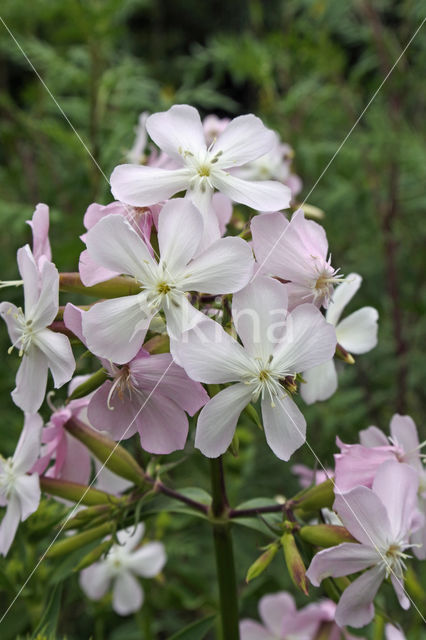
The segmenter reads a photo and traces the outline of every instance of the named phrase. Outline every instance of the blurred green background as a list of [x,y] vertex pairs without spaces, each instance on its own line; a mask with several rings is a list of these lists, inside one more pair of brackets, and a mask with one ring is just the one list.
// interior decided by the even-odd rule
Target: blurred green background
[[[356,442],[358,431],[373,423],[387,431],[390,418],[396,411],[412,415],[425,439],[423,415],[425,320],[424,244],[426,240],[424,170],[425,69],[426,45],[424,30],[419,33],[312,193],[311,189],[423,19],[424,3],[419,0],[267,0],[214,0],[202,3],[196,0],[3,0],[0,13],[5,24],[0,24],[0,270],[2,280],[17,278],[16,249],[31,238],[26,222],[38,201],[51,206],[51,240],[56,264],[60,270],[77,271],[83,215],[90,202],[111,202],[108,183],[88,153],[88,149],[107,177],[132,145],[139,112],[165,110],[175,103],[191,103],[204,115],[212,112],[229,117],[253,111],[295,149],[294,169],[305,185],[301,196],[326,212],[324,220],[334,263],[345,273],[359,272],[365,280],[349,310],[368,304],[376,307],[380,313],[379,344],[374,351],[358,358],[355,367],[342,367],[338,393],[330,400],[304,410],[308,420],[308,439],[324,464],[331,466],[336,433],[345,441]],[[83,598],[74,576],[64,589],[57,637],[109,639],[164,638],[214,609],[216,600],[210,534],[206,526],[182,517],[164,515],[151,523],[151,534],[163,536],[170,556],[163,584],[146,585],[148,604],[136,618],[119,619],[107,604],[92,604]],[[298,488],[288,466],[274,458],[253,424],[241,428],[241,457],[227,460],[229,491],[234,504],[255,496],[291,495]],[[58,507],[45,503],[44,510],[21,528],[14,551],[0,563],[0,599],[2,611],[25,579],[45,544],[38,534],[40,523],[49,523]],[[45,606],[55,565],[45,562],[1,626],[0,637],[6,640],[33,631]],[[12,452],[23,420],[10,397],[18,359],[7,355],[8,340],[4,326],[0,332],[1,451]],[[260,579],[242,588],[242,614],[255,617],[257,602],[261,594],[291,587],[283,564],[277,561]],[[189,445],[187,462],[170,474],[176,486],[208,486],[208,465]],[[237,549],[239,583],[266,538],[242,528]],[[408,639],[422,638],[417,613],[398,613],[398,618],[409,631]],[[83,140],[79,140],[5,27],[12,33]],[[315,465],[308,448],[304,446],[291,460]],[[2,299],[20,300],[20,291],[6,289]],[[390,589],[379,597],[395,608]]]

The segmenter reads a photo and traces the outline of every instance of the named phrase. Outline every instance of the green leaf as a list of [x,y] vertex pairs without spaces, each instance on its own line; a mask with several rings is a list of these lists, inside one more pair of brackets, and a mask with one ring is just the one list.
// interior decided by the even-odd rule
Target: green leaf
[[62,584],[57,584],[52,589],[49,596],[46,607],[40,620],[40,621],[31,637],[32,640],[35,640],[40,633],[48,637],[52,636],[56,637],[56,630],[59,618],[61,608]]
[[193,623],[192,623],[169,638],[169,640],[203,640],[208,632],[213,626],[217,615],[213,614]]
[[[273,527],[282,523],[282,515],[278,513],[278,514],[273,513],[271,514],[261,514],[261,516],[252,516],[232,519],[232,524],[240,525],[263,533],[272,539],[274,536],[272,532],[268,527],[266,523]],[[269,498],[253,498],[237,506],[236,509],[252,509],[258,507],[272,506],[278,504]]]

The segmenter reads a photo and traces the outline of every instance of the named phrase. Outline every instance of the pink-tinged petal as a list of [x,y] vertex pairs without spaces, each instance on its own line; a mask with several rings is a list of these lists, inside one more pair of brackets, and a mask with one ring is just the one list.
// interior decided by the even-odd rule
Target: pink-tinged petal
[[200,213],[188,198],[178,198],[170,201],[164,205],[159,216],[158,233],[158,237],[161,259],[166,266],[165,268],[172,273],[179,273],[194,256],[200,243],[203,232],[203,220]]
[[70,435],[66,434],[65,436],[67,445],[66,450],[66,457],[60,473],[61,478],[70,482],[75,482],[81,484],[88,484],[91,473],[91,459],[88,449],[81,443]]
[[44,260],[40,270],[40,291],[38,299],[29,315],[26,308],[26,317],[32,319],[34,328],[43,328],[49,325],[55,318],[58,310],[59,302],[59,274],[54,264]]
[[368,448],[377,447],[389,447],[389,441],[385,434],[381,430],[374,426],[368,428],[359,432],[359,437],[361,445]]
[[39,505],[41,494],[38,474],[28,475],[24,474],[17,478],[15,482],[14,491],[19,499],[21,516],[20,517],[21,521],[26,520],[30,515],[36,511]]
[[374,610],[373,601],[378,590],[384,578],[384,568],[377,566],[369,570],[359,577],[346,588],[341,597],[336,610],[336,623],[340,626],[349,625],[358,628],[365,626],[374,618]]
[[276,636],[272,634],[264,627],[257,622],[252,620],[246,619],[241,621],[239,626],[240,636],[240,640],[276,640]]
[[371,546],[367,546],[363,544],[351,543],[343,543],[338,546],[323,550],[316,554],[312,560],[307,572],[307,577],[314,586],[318,586],[325,578],[332,577],[340,577],[359,572],[380,562],[380,556]]
[[385,624],[385,634],[386,640],[407,640],[405,636],[402,631],[393,625],[389,624]]
[[396,458],[396,453],[395,448],[390,446],[370,448],[355,444],[356,445],[343,445],[342,454],[335,454],[335,479],[337,490],[341,492],[346,492],[357,486],[362,485],[367,487],[371,487],[378,469],[383,463]]
[[12,393],[13,402],[24,411],[31,413],[36,413],[40,407],[44,399],[46,389],[48,369],[48,362],[46,356],[36,346],[32,345],[28,351],[23,355],[21,363],[16,376],[16,386]]
[[250,181],[241,179],[228,173],[223,172],[212,175],[211,179],[214,186],[217,190],[223,193],[233,201],[241,203],[259,211],[272,211],[289,208],[291,199],[291,192],[289,188],[278,182],[266,180],[264,181]]
[[212,244],[186,267],[185,281],[185,290],[194,290],[214,295],[218,294],[233,293],[243,288],[249,281],[252,275],[254,264],[254,260],[250,246],[243,239],[234,237],[226,237],[218,240]]
[[232,203],[230,199],[222,193],[216,192],[212,198],[212,208],[215,214],[219,224],[220,235],[222,236],[225,234],[226,228],[231,219],[233,211]]
[[142,448],[147,451],[154,454],[167,454],[184,448],[186,442],[188,431],[188,420],[186,414],[175,402],[155,391],[141,404],[141,411],[138,419],[140,440]]
[[233,296],[232,309],[232,317],[234,325],[246,349],[252,356],[259,357],[266,361],[282,338],[285,332],[287,317],[287,299],[285,286],[276,280],[263,276],[259,276]]
[[152,166],[141,166],[125,164],[117,166],[114,170],[110,178],[111,190],[114,196],[122,201],[134,206],[149,206],[168,199],[176,193],[188,188],[191,173],[186,169],[175,169],[171,170],[151,167]]
[[210,400],[201,411],[198,420],[195,441],[195,446],[206,456],[210,458],[215,458],[224,453],[231,443],[236,427],[238,419],[242,411],[249,403],[251,399],[251,387],[242,383],[238,383],[227,388],[221,391]]
[[283,626],[284,617],[294,615],[296,614],[296,606],[293,597],[288,593],[284,592],[280,592],[275,594],[262,597],[259,603],[259,614],[264,624],[273,635],[279,638],[283,638],[284,636],[285,630]]
[[39,332],[36,337],[36,345],[45,355],[54,380],[54,384],[55,388],[59,388],[71,379],[76,366],[75,361],[68,337],[62,334],[45,329]]
[[201,120],[198,112],[194,107],[184,104],[182,105],[174,105],[168,111],[156,113],[152,115],[147,119],[146,128],[150,136],[155,143],[172,158],[181,162],[187,152],[197,156],[202,151],[206,149],[206,144]]
[[359,486],[344,494],[336,494],[335,501],[333,507],[350,533],[361,543],[373,549],[377,556],[377,547],[381,548],[386,547],[391,527],[386,509],[380,498],[376,493],[364,486]]
[[126,571],[119,574],[115,579],[113,585],[113,608],[115,612],[122,616],[126,616],[139,610],[142,605],[144,597],[143,590],[139,582],[131,573]]
[[12,495],[8,502],[6,512],[0,524],[0,555],[6,556],[14,539],[20,520],[20,507],[19,500],[17,496]]
[[326,322],[320,311],[310,304],[304,304],[295,308],[289,315],[287,319],[285,336],[274,352],[274,366],[278,367],[282,366],[287,374],[298,373],[331,360],[334,354],[336,345],[336,336],[334,327]]
[[130,361],[137,353],[142,345],[153,314],[148,308],[145,293],[108,300],[98,303],[83,315],[83,333],[89,349],[98,356],[109,359],[118,364],[124,364]]
[[51,249],[49,241],[49,207],[45,204],[39,203],[34,211],[32,219],[27,221],[32,230],[33,240],[33,254],[36,261],[38,261],[40,257],[44,256],[50,262],[52,258]]
[[333,293],[331,301],[326,313],[326,317],[327,321],[336,326],[344,309],[356,293],[360,287],[362,282],[362,277],[355,273],[350,273],[342,283],[337,286]]
[[394,443],[403,448],[404,454],[403,460],[408,464],[414,468],[421,474],[423,467],[420,456],[419,440],[415,423],[411,417],[407,415],[403,416],[396,413],[391,419],[390,428],[390,432]]
[[86,242],[88,250],[92,258],[99,264],[113,271],[133,276],[141,282],[145,282],[150,275],[152,267],[156,265],[146,245],[137,233],[125,219],[116,215],[109,215],[103,219],[88,232]]
[[38,302],[40,287],[40,273],[38,269],[29,245],[28,244],[17,250],[17,258],[18,268],[23,281],[25,308],[26,313],[29,317]]
[[306,437],[306,420],[290,396],[286,395],[282,397],[276,396],[273,399],[274,407],[269,396],[265,395],[261,402],[262,410],[263,424],[267,443],[278,458],[287,461],[295,451],[304,444]]
[[174,363],[171,354],[164,353],[140,358],[135,358],[129,365],[131,373],[134,376],[141,388],[150,393],[156,387],[161,394],[168,397],[192,416],[209,400],[209,396],[200,383],[192,380],[186,373],[183,368]]
[[88,408],[88,418],[90,423],[96,429],[100,431],[106,431],[114,440],[118,441],[129,438],[135,434],[139,425],[138,412],[144,399],[137,398],[130,400],[127,394],[121,397],[116,393],[109,398],[112,388],[113,382],[108,380],[96,390],[90,401]]
[[367,353],[377,345],[378,317],[378,311],[371,307],[363,307],[348,316],[340,322],[336,328],[336,332],[338,341],[347,351],[357,354]]
[[403,536],[407,538],[417,512],[417,494],[419,482],[418,475],[414,469],[406,464],[395,461],[388,461],[379,468],[373,482],[373,491],[379,498],[386,509],[390,524],[390,530],[397,541]]
[[277,244],[286,232],[289,223],[284,214],[279,213],[266,213],[259,216],[255,216],[251,221],[251,230],[253,242],[253,247],[257,262],[261,265],[261,272],[279,276],[282,264],[282,255]]
[[97,203],[92,203],[87,209],[84,215],[83,222],[84,225],[87,230],[91,229],[100,219],[110,214],[116,214],[124,216],[126,215],[128,208],[126,205],[120,202],[112,202],[107,205],[101,205]]
[[20,337],[22,332],[21,327],[17,320],[18,314],[19,314],[18,309],[14,304],[7,302],[0,302],[0,314],[6,324],[8,332],[12,345],[17,343]]
[[220,156],[219,164],[225,168],[230,168],[242,165],[252,161],[266,154],[273,148],[276,143],[276,135],[273,131],[266,128],[260,119],[252,114],[237,117],[231,121],[219,136],[212,149],[212,155],[220,152],[224,155]]
[[80,278],[84,286],[89,287],[112,278],[121,274],[119,272],[110,270],[97,264],[92,258],[90,254],[87,250],[81,252],[79,259],[79,270]]
[[300,393],[304,401],[309,405],[319,401],[325,401],[334,394],[337,389],[338,384],[336,367],[333,360],[329,361],[303,372],[302,376],[305,382],[300,385]]
[[41,438],[42,435],[43,421],[39,414],[26,414],[24,426],[13,456],[13,463],[14,471],[18,474],[22,474],[28,472],[32,467],[36,461],[40,452]]
[[100,600],[106,593],[109,587],[111,579],[109,569],[105,562],[99,562],[81,571],[79,578],[79,583],[86,596],[95,601]]
[[131,561],[131,568],[133,572],[142,577],[149,578],[155,577],[163,568],[167,559],[164,545],[160,542],[152,542],[144,545],[138,549],[132,554]]
[[231,382],[239,380],[247,371],[252,369],[252,363],[248,355],[241,345],[233,338],[215,321],[207,319],[198,324],[191,330],[184,333],[181,340],[174,345],[179,363],[193,380],[210,384]]
[[391,575],[391,582],[396,594],[401,607],[406,610],[410,608],[410,601],[408,597],[404,588],[403,576],[397,576],[394,572]]
[[66,328],[70,330],[79,340],[85,344],[85,338],[84,338],[82,325],[84,312],[78,307],[71,303],[67,303],[65,307],[63,317]]

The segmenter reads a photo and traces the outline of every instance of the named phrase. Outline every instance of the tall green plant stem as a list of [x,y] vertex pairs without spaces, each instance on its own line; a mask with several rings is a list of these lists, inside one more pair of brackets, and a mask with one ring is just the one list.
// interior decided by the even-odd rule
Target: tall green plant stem
[[231,529],[231,524],[229,518],[229,506],[226,494],[222,458],[211,459],[211,475],[212,495],[211,520],[213,528],[213,534],[219,593],[221,618],[222,640],[239,640],[239,622],[238,607],[237,584],[235,570]]

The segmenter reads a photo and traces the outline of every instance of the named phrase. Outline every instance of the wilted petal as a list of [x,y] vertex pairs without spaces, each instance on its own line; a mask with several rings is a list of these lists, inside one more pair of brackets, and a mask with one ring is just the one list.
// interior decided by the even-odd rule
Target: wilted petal
[[147,166],[124,164],[116,167],[111,175],[110,181],[111,185],[111,190],[115,198],[134,206],[147,206],[155,204],[168,199],[177,192],[187,189],[190,180],[191,172],[186,169],[179,169],[169,170]]
[[367,546],[363,544],[351,543],[343,543],[338,546],[323,550],[315,555],[307,571],[307,577],[314,586],[318,586],[325,578],[332,577],[340,577],[359,572],[380,562],[380,556],[371,546]]
[[269,446],[278,458],[287,461],[295,450],[302,446],[306,438],[306,420],[292,399],[286,393],[283,397],[276,396],[273,398],[274,406],[272,406],[271,400],[266,394],[261,404],[262,408],[262,413],[265,436]]
[[362,627],[369,623],[373,619],[374,613],[373,601],[378,590],[384,578],[384,570],[380,565],[369,570],[359,577],[346,588],[341,597],[336,610],[336,623],[340,626],[349,625],[358,628]]
[[336,368],[333,359],[303,372],[302,376],[305,382],[300,385],[300,393],[304,401],[308,404],[312,404],[316,402],[326,400],[334,394],[337,389],[338,384]]
[[366,353],[375,347],[377,343],[378,319],[378,314],[377,310],[371,307],[363,307],[343,319],[336,327],[337,341],[348,351],[357,354]]
[[185,152],[189,152],[194,155],[206,149],[206,144],[201,120],[198,112],[194,107],[185,104],[181,105],[174,105],[167,111],[153,114],[147,119],[146,128],[150,136],[155,143],[172,158],[181,162]]
[[361,276],[355,273],[350,273],[342,283],[338,285],[334,291],[328,309],[327,307],[326,317],[327,321],[336,326],[338,322],[343,310],[356,293],[360,287],[362,282]]
[[272,211],[289,208],[291,199],[291,192],[289,188],[279,182],[266,180],[264,181],[252,181],[244,180],[230,174],[220,173],[212,175],[212,182],[216,189],[228,196],[232,200],[244,204],[259,211]]
[[149,542],[138,549],[132,554],[131,563],[131,568],[133,572],[142,577],[149,578],[155,577],[163,568],[166,562],[166,555],[164,545],[159,542]]
[[250,402],[252,389],[249,386],[242,383],[237,383],[221,391],[210,400],[201,411],[198,420],[195,441],[195,446],[206,456],[210,458],[215,458],[224,453],[232,441],[239,416],[244,408]]

